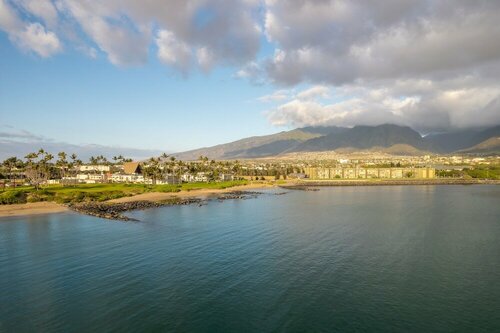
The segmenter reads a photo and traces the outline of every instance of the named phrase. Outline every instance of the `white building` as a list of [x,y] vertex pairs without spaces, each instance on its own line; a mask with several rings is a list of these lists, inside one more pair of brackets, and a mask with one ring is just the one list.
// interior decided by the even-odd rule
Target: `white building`
[[78,174],[77,173],[76,178],[79,182],[88,183],[101,183],[106,181],[107,179],[106,175],[102,174]]
[[110,170],[110,166],[108,165],[82,165],[79,167],[79,171],[84,172],[92,171],[101,172],[109,172]]
[[182,175],[181,176],[181,180],[184,182],[208,182],[208,177],[204,172],[200,172],[195,175],[190,174],[186,173]]
[[235,180],[235,176],[231,174],[225,173],[221,173],[219,177],[221,181],[231,181]]
[[121,183],[144,183],[145,181],[144,177],[143,175],[135,174],[121,174],[117,173],[111,175],[111,180],[112,182]]

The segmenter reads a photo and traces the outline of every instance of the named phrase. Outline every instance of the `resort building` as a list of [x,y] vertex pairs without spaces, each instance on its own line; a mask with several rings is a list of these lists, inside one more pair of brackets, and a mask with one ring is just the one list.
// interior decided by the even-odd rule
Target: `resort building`
[[329,168],[307,167],[305,169],[305,173],[309,179],[368,179],[372,178],[393,179],[415,178],[416,179],[426,179],[435,178],[435,168],[363,168],[359,167],[355,168]]
[[109,172],[110,170],[110,166],[108,165],[82,165],[77,169],[81,172],[87,172],[91,171],[102,172]]
[[89,183],[87,184],[96,183],[102,183],[107,181],[107,175],[105,174],[77,174],[76,176],[76,180],[80,183]]
[[121,174],[117,173],[111,175],[111,180],[112,182],[123,183],[143,183],[146,181],[145,180],[143,175],[135,174]]
[[133,174],[142,174],[142,170],[141,166],[139,162],[128,162],[123,164],[123,172],[130,175]]
[[221,173],[219,177],[220,181],[231,181],[235,180],[235,176],[231,174],[225,173]]

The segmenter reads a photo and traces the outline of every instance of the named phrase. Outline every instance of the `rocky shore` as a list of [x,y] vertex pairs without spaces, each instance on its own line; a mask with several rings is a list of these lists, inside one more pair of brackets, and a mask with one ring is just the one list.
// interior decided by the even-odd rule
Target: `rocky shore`
[[307,190],[318,190],[316,189],[311,189],[311,187],[331,186],[379,186],[402,185],[468,185],[481,184],[500,185],[500,181],[496,180],[468,179],[418,179],[406,180],[373,179],[369,180],[308,180],[289,185],[279,186],[286,189]]
[[129,221],[138,221],[123,214],[128,211],[162,207],[166,206],[181,205],[188,205],[197,204],[200,206],[211,200],[216,200],[220,202],[227,200],[255,198],[264,193],[251,191],[234,191],[232,192],[222,193],[212,198],[203,199],[199,198],[175,198],[159,201],[155,201],[141,200],[117,203],[105,202],[89,202],[73,204],[67,206],[73,211],[84,214],[112,220]]

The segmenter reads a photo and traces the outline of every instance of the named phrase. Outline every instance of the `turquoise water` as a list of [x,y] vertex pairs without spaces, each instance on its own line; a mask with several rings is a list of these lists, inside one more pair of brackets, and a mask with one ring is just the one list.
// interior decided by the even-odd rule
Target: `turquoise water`
[[345,187],[323,188],[318,192],[293,191],[285,195],[265,194],[256,199],[212,202],[205,206],[176,206],[129,213],[142,222],[117,222],[73,214],[61,214],[23,218],[9,218],[0,223],[0,332],[63,332],[104,331],[109,332],[168,331],[191,332],[396,332],[500,332],[500,186],[395,186],[391,187]]

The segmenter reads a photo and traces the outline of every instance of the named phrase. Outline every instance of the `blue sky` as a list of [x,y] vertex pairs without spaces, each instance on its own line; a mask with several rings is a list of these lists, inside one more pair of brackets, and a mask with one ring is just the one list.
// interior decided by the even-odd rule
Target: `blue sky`
[[258,85],[233,77],[237,69],[233,67],[216,68],[210,73],[194,72],[184,76],[164,66],[152,55],[145,66],[118,67],[107,61],[102,55],[95,59],[90,59],[80,53],[70,51],[50,58],[42,58],[19,50],[10,42],[5,34],[0,33],[1,64],[0,89],[0,123],[31,132],[55,140],[79,144],[86,143],[178,151],[226,142],[249,136],[273,133],[282,129],[272,126],[263,114],[267,106],[256,99],[273,91],[273,87],[267,83]]
[[430,2],[417,0],[394,2],[386,6],[363,0],[292,1],[282,0],[60,0],[0,0],[0,143],[14,144],[16,140],[32,140],[34,145],[52,142],[87,144],[178,151],[213,145],[255,135],[263,135],[303,126],[351,126],[391,123],[409,126],[423,133],[464,128],[489,126],[500,123],[500,41],[500,2],[487,0],[463,1],[438,0]]

